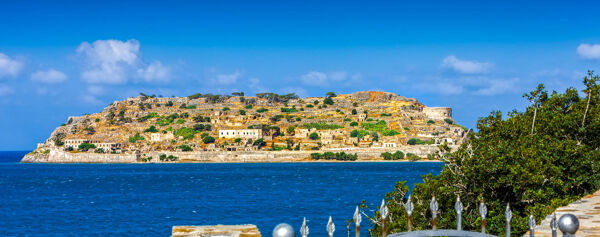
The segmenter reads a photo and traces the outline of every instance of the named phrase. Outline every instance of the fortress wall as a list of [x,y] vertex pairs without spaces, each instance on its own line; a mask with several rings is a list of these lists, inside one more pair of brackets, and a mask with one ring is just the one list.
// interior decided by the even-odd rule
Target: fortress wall
[[452,109],[448,107],[423,107],[423,112],[428,118],[436,120],[443,120],[447,118],[452,120]]

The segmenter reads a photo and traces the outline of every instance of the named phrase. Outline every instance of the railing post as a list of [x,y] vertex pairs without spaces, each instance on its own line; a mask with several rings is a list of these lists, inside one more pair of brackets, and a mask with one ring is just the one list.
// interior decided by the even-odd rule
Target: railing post
[[300,232],[302,237],[307,237],[309,233],[309,229],[306,223],[306,219],[304,216],[302,227],[301,225]]
[[530,215],[528,223],[529,224],[530,232],[530,237],[534,237],[535,235],[535,231],[536,223],[535,219],[533,215]]
[[414,206],[411,200],[411,197],[409,196],[406,203],[404,204],[406,212],[407,212],[407,220],[408,230],[409,232],[412,231],[412,213],[414,209]]
[[571,214],[564,214],[559,218],[558,222],[558,226],[561,231],[565,237],[573,237],[577,231],[579,227],[579,223],[578,219],[575,215]]
[[481,219],[481,233],[485,234],[486,232],[486,220],[485,220],[487,213],[487,208],[484,202],[483,198],[482,197],[481,202],[479,208],[479,212]]
[[432,228],[433,230],[437,230],[437,214],[439,206],[435,198],[435,196],[434,195],[430,203],[430,208],[432,215]]
[[335,225],[332,220],[332,218],[330,215],[327,226],[327,230],[329,237],[333,237],[333,234],[335,230]]
[[557,229],[558,225],[556,216],[556,212],[555,214],[554,212],[552,218],[550,222],[550,227],[552,231],[552,237],[557,237]]
[[460,231],[462,230],[462,212],[464,208],[462,203],[460,200],[460,196],[458,196],[455,205],[455,209],[457,217],[457,230]]
[[382,225],[381,232],[381,236],[384,237],[386,236],[386,220],[389,213],[389,211],[386,205],[385,204],[385,200],[382,200],[381,207],[380,205],[380,210]]
[[510,206],[507,202],[507,206],[505,211],[506,227],[506,237],[510,237],[511,235],[511,226],[512,212],[510,209]]
[[360,212],[358,206],[357,206],[355,211],[354,214],[353,218],[355,225],[355,237],[360,237],[360,225],[362,217],[361,218]]

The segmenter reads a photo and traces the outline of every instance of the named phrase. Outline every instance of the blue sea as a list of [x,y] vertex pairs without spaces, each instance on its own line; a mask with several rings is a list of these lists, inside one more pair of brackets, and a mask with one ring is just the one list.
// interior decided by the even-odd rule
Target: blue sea
[[[370,215],[380,203],[386,192],[391,191],[398,180],[406,180],[410,183],[421,182],[421,176],[430,173],[437,174],[441,171],[442,163],[427,162],[423,163],[296,163],[222,164],[23,164],[17,163],[26,152],[12,152],[0,152],[0,236],[169,236],[173,225],[256,224],[264,236],[271,236],[272,229],[280,222],[290,223],[298,233],[303,217],[307,218],[311,236],[325,236],[327,219],[331,215],[336,226],[335,236],[346,236],[345,222],[352,217],[356,205],[365,200],[369,207]],[[361,230],[365,236],[369,225],[367,218],[363,218]]]

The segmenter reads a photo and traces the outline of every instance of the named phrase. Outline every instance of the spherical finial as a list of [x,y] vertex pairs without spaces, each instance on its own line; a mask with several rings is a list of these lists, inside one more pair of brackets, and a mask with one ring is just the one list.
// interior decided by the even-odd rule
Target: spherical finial
[[572,214],[565,214],[560,217],[560,218],[558,222],[558,226],[561,231],[565,234],[574,235],[577,230],[578,230],[579,226],[579,222],[577,217]]
[[281,223],[274,228],[273,233],[273,237],[295,237],[295,233],[293,227],[288,224],[284,223]]

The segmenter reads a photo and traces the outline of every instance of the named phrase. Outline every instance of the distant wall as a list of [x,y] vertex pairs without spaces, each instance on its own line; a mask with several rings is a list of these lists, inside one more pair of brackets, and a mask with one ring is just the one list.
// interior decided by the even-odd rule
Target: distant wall
[[26,163],[133,163],[137,161],[136,155],[130,154],[109,154],[87,153],[75,153],[52,149],[48,154],[40,153],[32,153],[28,154],[23,158],[21,162]]
[[452,120],[452,109],[448,107],[423,107],[423,112],[428,118],[436,120],[443,120],[447,118]]

